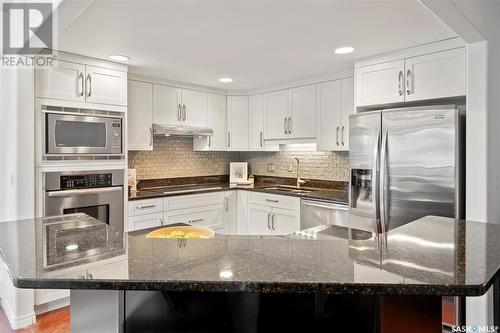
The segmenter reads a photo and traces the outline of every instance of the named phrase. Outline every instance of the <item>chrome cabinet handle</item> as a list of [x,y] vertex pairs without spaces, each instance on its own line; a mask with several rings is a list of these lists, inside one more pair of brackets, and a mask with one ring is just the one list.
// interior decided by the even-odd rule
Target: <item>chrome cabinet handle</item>
[[284,120],[284,133],[286,136],[287,132],[287,117],[285,117]]
[[224,197],[224,203],[225,211],[227,212],[229,207],[228,206],[228,197]]
[[208,146],[210,149],[211,145],[211,136],[208,136]]
[[412,77],[412,73],[411,70],[407,70],[406,81],[406,89],[407,95],[410,95],[412,93],[413,87],[410,88],[410,81]]
[[145,205],[137,206],[136,209],[140,210],[150,208],[152,208],[156,206],[155,204],[147,204],[149,205]]
[[84,86],[85,82],[84,84],[84,75],[81,71],[78,76],[78,80],[82,80],[79,82],[81,82],[80,84],[81,92],[79,94],[82,98],[84,95],[84,88],[85,90]]
[[293,129],[292,124],[293,126],[292,119],[290,116],[288,119],[288,134],[292,134]]
[[178,104],[178,111],[177,113],[178,121],[181,121],[182,117],[182,109],[181,104]]
[[260,145],[262,149],[263,146],[263,133],[261,130],[260,135]]
[[191,223],[195,223],[204,221],[204,219],[202,218],[198,219],[197,219],[189,221]]
[[341,129],[341,145],[343,146],[345,145],[344,140],[344,124]]
[[231,146],[231,136],[230,132],[226,133],[228,134],[228,138],[227,136],[228,142],[228,148],[232,147]]
[[92,90],[91,83],[91,76],[92,75],[88,74],[86,79],[87,97],[91,97]]
[[338,147],[339,145],[339,126],[337,126],[336,129],[336,143]]
[[273,213],[271,218],[272,222],[271,224],[273,232],[275,229],[275,214]]
[[280,200],[270,199],[266,198],[265,200],[268,202],[278,203],[279,201]]
[[268,229],[272,230],[271,229],[271,224],[270,226],[271,222],[270,221],[271,217],[271,213],[269,211],[267,218],[268,225]]
[[160,218],[160,224],[163,225],[164,221],[164,219],[162,218]]
[[183,113],[182,120],[185,121],[186,121],[187,117],[187,109],[185,105],[183,105]]
[[153,138],[153,129],[154,128],[150,127],[150,144],[148,145],[152,146]]
[[402,88],[403,80],[403,71],[399,71],[398,80],[399,95],[401,96],[404,93]]

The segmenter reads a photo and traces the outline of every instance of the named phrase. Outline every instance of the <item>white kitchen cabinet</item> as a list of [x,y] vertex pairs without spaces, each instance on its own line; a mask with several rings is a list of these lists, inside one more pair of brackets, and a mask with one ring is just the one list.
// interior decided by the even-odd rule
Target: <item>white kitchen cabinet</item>
[[127,74],[124,72],[111,69],[90,66],[86,66],[86,77],[85,81],[86,91],[86,102],[116,105],[127,105]]
[[265,132],[264,139],[271,140],[288,138],[288,130],[287,126],[289,115],[289,95],[287,90],[283,90],[281,91],[273,92],[264,94],[264,115],[265,119],[264,126]]
[[227,150],[232,151],[247,151],[249,147],[249,136],[248,132],[249,128],[248,124],[249,116],[249,100],[248,96],[227,96]]
[[56,66],[49,68],[41,68],[36,70],[35,75],[35,95],[42,98],[57,99],[71,101],[123,106],[127,106],[127,73],[125,71],[70,62],[60,60],[56,62]]
[[363,106],[399,102],[404,102],[404,92],[405,88],[404,83],[404,60],[398,60],[367,66],[355,69],[356,85],[356,102],[357,106]]
[[406,94],[405,101],[413,101],[449,97],[462,96],[466,94],[466,53],[464,48],[459,48],[405,59]]
[[298,211],[283,209],[275,208],[272,213],[271,220],[271,226],[274,235],[286,235],[300,230],[300,211]]
[[153,84],[153,123],[166,124],[180,124],[182,120],[181,119],[181,89],[171,87],[163,85]]
[[316,85],[307,85],[309,86],[300,87],[289,90],[290,100],[290,109],[288,117],[288,124],[287,122],[289,137],[295,139],[316,138]]
[[270,207],[252,204],[249,204],[248,207],[249,234],[254,235],[272,235],[271,222],[271,218],[272,210]]
[[142,215],[130,216],[128,218],[128,231],[133,231],[162,226],[164,219],[163,213],[159,213],[154,213]]
[[148,214],[155,213],[163,212],[163,198],[154,198],[150,199],[138,200],[128,201],[128,216],[132,216]]
[[102,265],[98,265],[92,266],[87,269],[87,277],[93,279],[113,279],[126,278],[128,275],[128,270],[127,261],[121,261]]
[[193,141],[193,149],[196,151],[222,151],[226,150],[226,125],[227,121],[226,112],[226,95],[208,94],[208,119],[207,126],[213,130],[213,136],[195,137]]
[[342,80],[336,80],[317,85],[317,150],[328,151],[339,150],[340,148],[339,132],[342,121]]
[[346,78],[341,81],[341,91],[342,111],[341,128],[340,135],[341,133],[341,138],[340,142],[342,150],[349,151],[349,116],[355,113],[354,98],[354,78]]
[[128,80],[128,87],[127,134],[128,146],[128,150],[153,150],[153,135],[152,120],[153,113],[152,109],[153,93],[153,84],[138,81]]
[[238,191],[228,191],[224,193],[223,216],[224,233],[230,235],[236,235],[238,232]]
[[266,144],[264,137],[264,97],[262,93],[258,95],[254,95],[249,97],[249,151],[279,151],[279,145]]
[[[216,205],[204,206],[180,210],[176,210],[165,212],[164,218],[166,224],[185,223],[194,226],[207,227],[216,230],[224,229],[223,218],[223,212],[224,208],[222,204],[218,204]],[[203,202],[198,204],[203,205]]]
[[54,67],[47,69],[37,69],[35,73],[35,87],[36,97],[84,102],[85,100],[85,66],[86,65],[63,61],[54,61]]
[[207,126],[207,93],[198,91],[191,90],[187,90],[183,89],[181,93],[182,99],[183,125],[202,127]]

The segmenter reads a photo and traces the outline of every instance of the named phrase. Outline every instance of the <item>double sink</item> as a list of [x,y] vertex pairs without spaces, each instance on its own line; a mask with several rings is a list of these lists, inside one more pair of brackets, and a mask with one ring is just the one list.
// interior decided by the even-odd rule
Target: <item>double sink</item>
[[268,187],[262,189],[273,191],[278,191],[300,195],[301,195],[317,191],[319,190],[314,189],[309,189],[311,188],[305,189],[299,188],[291,186],[278,185],[280,186]]

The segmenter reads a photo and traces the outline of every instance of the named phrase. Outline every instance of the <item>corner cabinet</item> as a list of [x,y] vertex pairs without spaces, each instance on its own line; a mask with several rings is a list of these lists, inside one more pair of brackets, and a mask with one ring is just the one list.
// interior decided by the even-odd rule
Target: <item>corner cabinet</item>
[[127,74],[125,65],[123,71],[111,68],[119,65],[111,65],[107,67],[108,63],[103,62],[102,67],[80,63],[76,63],[62,60],[54,61],[54,66],[51,68],[38,68],[35,72],[35,93],[36,97],[69,101],[110,105],[123,106],[127,106]]
[[356,90],[356,106],[360,107],[367,106],[372,106],[402,102],[408,102],[465,96],[466,92],[466,51],[464,47],[426,54],[407,57],[403,59],[369,65],[357,66],[355,70]]
[[249,141],[249,151],[279,151],[279,145],[273,145],[265,142],[264,137],[264,98],[263,94],[257,94],[249,97]]
[[152,120],[153,114],[152,110],[153,92],[153,84],[132,80],[128,80],[128,101],[127,130],[128,150],[153,150],[153,135]]
[[213,136],[195,137],[193,141],[193,149],[196,151],[222,151],[226,150],[226,124],[227,120],[226,113],[226,96],[209,93],[208,95],[207,126],[213,130]]
[[247,151],[249,148],[249,135],[248,131],[249,109],[249,96],[227,96],[227,151]]

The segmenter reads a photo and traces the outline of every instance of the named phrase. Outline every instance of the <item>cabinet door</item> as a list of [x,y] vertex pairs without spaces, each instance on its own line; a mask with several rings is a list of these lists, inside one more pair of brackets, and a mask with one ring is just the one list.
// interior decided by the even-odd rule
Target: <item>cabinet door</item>
[[238,191],[229,191],[224,194],[223,214],[223,222],[225,234],[232,235],[236,235],[238,231]]
[[355,69],[356,84],[356,102],[357,106],[375,105],[387,103],[400,102],[404,102],[404,59],[395,61],[357,68]]
[[166,218],[168,224],[183,223],[195,226],[206,227],[213,229],[224,229],[223,218],[223,205],[218,205],[204,206],[190,209],[170,211],[171,212],[165,212]]
[[286,235],[300,230],[300,212],[296,211],[275,208],[273,214],[272,219],[273,235]]
[[189,90],[182,90],[182,97],[183,115],[184,125],[205,127],[207,125],[207,93],[197,91]]
[[289,91],[290,96],[290,109],[291,111],[288,119],[288,128],[291,138],[299,139],[308,138],[316,138],[316,84],[292,89]]
[[264,94],[264,120],[265,118],[264,127],[265,131],[264,136],[265,139],[284,139],[288,138],[288,132],[287,125],[289,114],[289,97],[288,90],[281,91]]
[[195,137],[193,143],[194,150],[199,151],[201,150],[206,151],[222,151],[226,150],[226,96],[213,94],[208,94],[208,127],[213,129],[213,136],[209,137]]
[[342,119],[342,84],[341,80],[338,80],[319,84],[317,86],[317,150],[340,150],[340,140],[339,136]]
[[264,206],[249,204],[248,207],[249,232],[250,235],[272,235],[271,223],[271,219],[272,215],[271,208]]
[[155,213],[151,214],[142,215],[134,216],[128,216],[128,231],[132,231],[150,228],[162,226],[163,222],[163,213]]
[[181,90],[179,89],[167,86],[154,84],[153,87],[153,123],[166,124],[177,124],[181,122]]
[[90,66],[86,66],[86,102],[127,106],[127,73],[120,71],[97,67]]
[[264,96],[262,94],[251,96],[249,98],[249,151],[279,151],[279,145],[266,144],[264,138]]
[[349,151],[349,116],[355,112],[354,101],[354,78],[348,78],[341,81],[342,91],[342,95],[341,99],[342,103],[342,117],[340,133],[340,143],[342,150]]
[[85,65],[62,61],[55,61],[53,67],[46,69],[37,69],[35,72],[35,91],[36,97],[66,100],[73,101],[85,101]]
[[112,279],[125,278],[128,276],[128,272],[127,261],[118,262],[101,265],[88,269],[87,274],[93,279]]
[[406,81],[407,85],[406,90],[406,101],[411,101],[462,96],[466,94],[466,57],[465,48],[461,48],[405,59]]
[[153,84],[136,81],[128,80],[128,101],[127,130],[128,150],[153,150],[152,116]]
[[249,139],[248,131],[249,127],[248,125],[249,103],[248,96],[227,96],[227,146],[230,151],[248,151],[248,137]]

